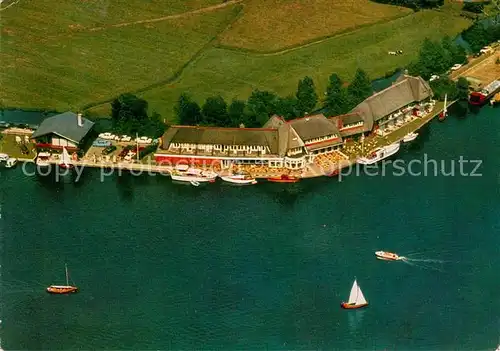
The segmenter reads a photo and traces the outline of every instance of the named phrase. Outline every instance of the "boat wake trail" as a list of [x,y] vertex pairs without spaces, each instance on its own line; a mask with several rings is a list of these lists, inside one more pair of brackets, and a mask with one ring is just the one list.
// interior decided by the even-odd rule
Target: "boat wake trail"
[[447,261],[435,259],[416,259],[405,257],[401,260],[401,261],[409,265],[417,267],[423,269],[435,270],[437,271],[444,272],[443,268],[441,266]]

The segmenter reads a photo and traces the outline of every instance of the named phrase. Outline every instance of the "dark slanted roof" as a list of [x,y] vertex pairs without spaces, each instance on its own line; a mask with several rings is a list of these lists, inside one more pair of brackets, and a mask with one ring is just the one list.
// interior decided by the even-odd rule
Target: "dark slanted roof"
[[400,76],[393,85],[369,97],[353,109],[351,112],[360,114],[365,121],[377,121],[386,116],[413,102],[420,101],[432,96],[432,91],[427,83],[420,77]]
[[284,122],[279,126],[278,130],[279,136],[279,156],[285,156],[287,150],[297,148],[304,147],[304,143],[293,128],[292,128],[290,124],[286,123]]
[[94,123],[89,120],[82,117],[82,126],[78,126],[78,116],[74,113],[69,111],[64,113],[53,116],[46,119],[41,123],[37,130],[30,136],[35,139],[39,137],[51,134],[55,134],[71,141],[77,144],[84,138],[93,127]]
[[283,117],[276,115],[272,115],[269,120],[264,124],[263,128],[278,128],[282,125],[286,123],[286,122]]
[[295,119],[288,122],[295,130],[301,139],[305,142],[312,139],[325,137],[327,136],[336,134],[339,135],[338,129],[335,124],[330,121],[322,114],[319,114],[296,119]]
[[278,129],[258,128],[220,128],[208,127],[186,126],[172,126],[166,132],[163,137],[163,148],[167,149],[171,143],[205,144],[220,145],[225,145],[268,146],[272,154],[278,154],[279,150],[278,133]]
[[341,118],[342,122],[342,124],[344,127],[349,125],[354,124],[361,122],[363,122],[363,119],[361,115],[356,113],[352,113],[354,114],[347,114],[339,116],[337,117]]

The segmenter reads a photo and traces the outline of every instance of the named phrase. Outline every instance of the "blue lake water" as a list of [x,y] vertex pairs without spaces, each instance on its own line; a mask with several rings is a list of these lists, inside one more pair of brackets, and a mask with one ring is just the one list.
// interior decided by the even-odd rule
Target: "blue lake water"
[[[391,350],[494,350],[500,338],[499,256],[500,234],[500,109],[486,108],[461,120],[450,116],[445,123],[432,122],[413,144],[403,146],[397,157],[407,164],[413,160],[437,160],[449,172],[454,162],[456,175],[420,176],[394,176],[390,164],[385,176],[351,175],[339,180],[334,178],[311,179],[295,184],[260,183],[253,187],[235,187],[219,183],[197,188],[175,184],[165,177],[118,175],[101,178],[98,170],[86,170],[78,183],[68,177],[57,183],[50,177],[24,176],[21,166],[14,170],[0,169],[1,317],[2,347],[7,350],[74,349],[195,349],[254,350],[258,349]],[[347,298],[355,276],[370,305],[364,310],[344,311],[339,303]],[[45,293],[47,285],[64,283],[64,263],[81,292],[70,296],[52,296]],[[459,176],[459,157],[481,161],[480,176]],[[376,261],[374,251],[383,249],[411,257],[410,263]],[[471,173],[474,164],[467,163],[462,171]]]

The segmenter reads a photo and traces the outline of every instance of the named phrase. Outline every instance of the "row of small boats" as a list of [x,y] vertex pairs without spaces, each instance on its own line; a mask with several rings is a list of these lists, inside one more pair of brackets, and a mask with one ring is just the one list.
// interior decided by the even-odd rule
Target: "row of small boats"
[[[202,183],[214,183],[219,175],[212,171],[207,171],[194,168],[180,166],[173,169],[170,174],[173,181],[186,182],[190,183],[194,186],[198,186]],[[224,181],[229,183],[241,185],[252,185],[257,184],[257,180],[249,174],[245,172],[237,172],[230,174],[220,175],[220,178]],[[288,183],[293,183],[298,182],[300,178],[287,175],[283,175],[278,177],[271,177],[266,179],[271,182]]]

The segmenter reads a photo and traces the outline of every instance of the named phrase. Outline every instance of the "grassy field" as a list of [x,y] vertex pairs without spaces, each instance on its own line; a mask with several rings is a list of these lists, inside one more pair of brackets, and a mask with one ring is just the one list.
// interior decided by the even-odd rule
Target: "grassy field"
[[400,7],[383,5],[367,0],[347,0],[343,1],[321,0],[247,0],[244,4],[243,14],[220,38],[220,43],[224,45],[249,49],[259,51],[273,51],[302,43],[367,24],[398,17],[412,13],[411,9]]
[[[362,67],[374,78],[382,76],[387,72],[407,64],[416,57],[421,43],[425,37],[437,37],[456,34],[469,25],[468,21],[460,17],[450,18],[449,13],[437,11],[422,11],[411,16],[407,16],[388,23],[380,24],[354,32],[280,54],[254,54],[217,48],[210,48],[184,72],[177,82],[145,92],[141,95],[147,99],[152,107],[170,121],[173,120],[173,106],[180,93],[189,91],[200,104],[209,95],[220,94],[229,100],[233,98],[247,98],[254,88],[271,90],[283,96],[294,93],[299,79],[307,75],[313,77],[321,97],[325,91],[329,74],[336,72],[345,80],[351,79],[357,67]],[[403,50],[404,54],[399,56],[391,56],[386,53],[393,50]]]
[[[41,1],[19,1],[2,12],[0,82],[2,86],[1,105],[8,107],[57,109],[61,111],[95,105],[90,112],[105,116],[109,110],[109,100],[124,92],[135,92],[150,101],[150,107],[170,122],[174,122],[173,105],[182,92],[189,91],[200,104],[209,95],[222,94],[226,99],[247,98],[254,88],[271,90],[282,95],[294,93],[299,79],[308,74],[314,78],[320,94],[324,91],[328,76],[335,71],[345,79],[350,79],[357,68],[362,66],[374,78],[405,65],[415,57],[421,43],[426,36],[434,38],[457,34],[471,22],[458,16],[457,7],[450,4],[439,10],[410,13],[406,9],[373,3],[366,0],[351,0],[346,2],[293,0],[231,0],[228,4],[218,0],[171,0],[167,6],[161,0],[149,0],[146,5],[140,0],[71,0],[61,3],[54,0]],[[247,49],[271,51],[281,47],[288,48],[274,53],[253,53]],[[389,56],[386,51],[404,50],[403,56]]]
[[[5,16],[2,22],[2,45],[0,53],[1,68],[2,100],[4,106],[49,108],[63,110],[79,107],[88,103],[105,99],[120,93],[138,89],[146,85],[155,83],[173,75],[205,45],[217,35],[235,17],[235,8],[230,6],[217,11],[154,22],[96,31],[89,31],[81,28],[67,29],[67,18],[60,17],[62,21],[53,27],[50,18],[38,17],[34,13],[42,13],[35,6],[40,6],[41,2],[23,2],[5,11],[19,11]],[[22,11],[20,5],[25,6]]]

